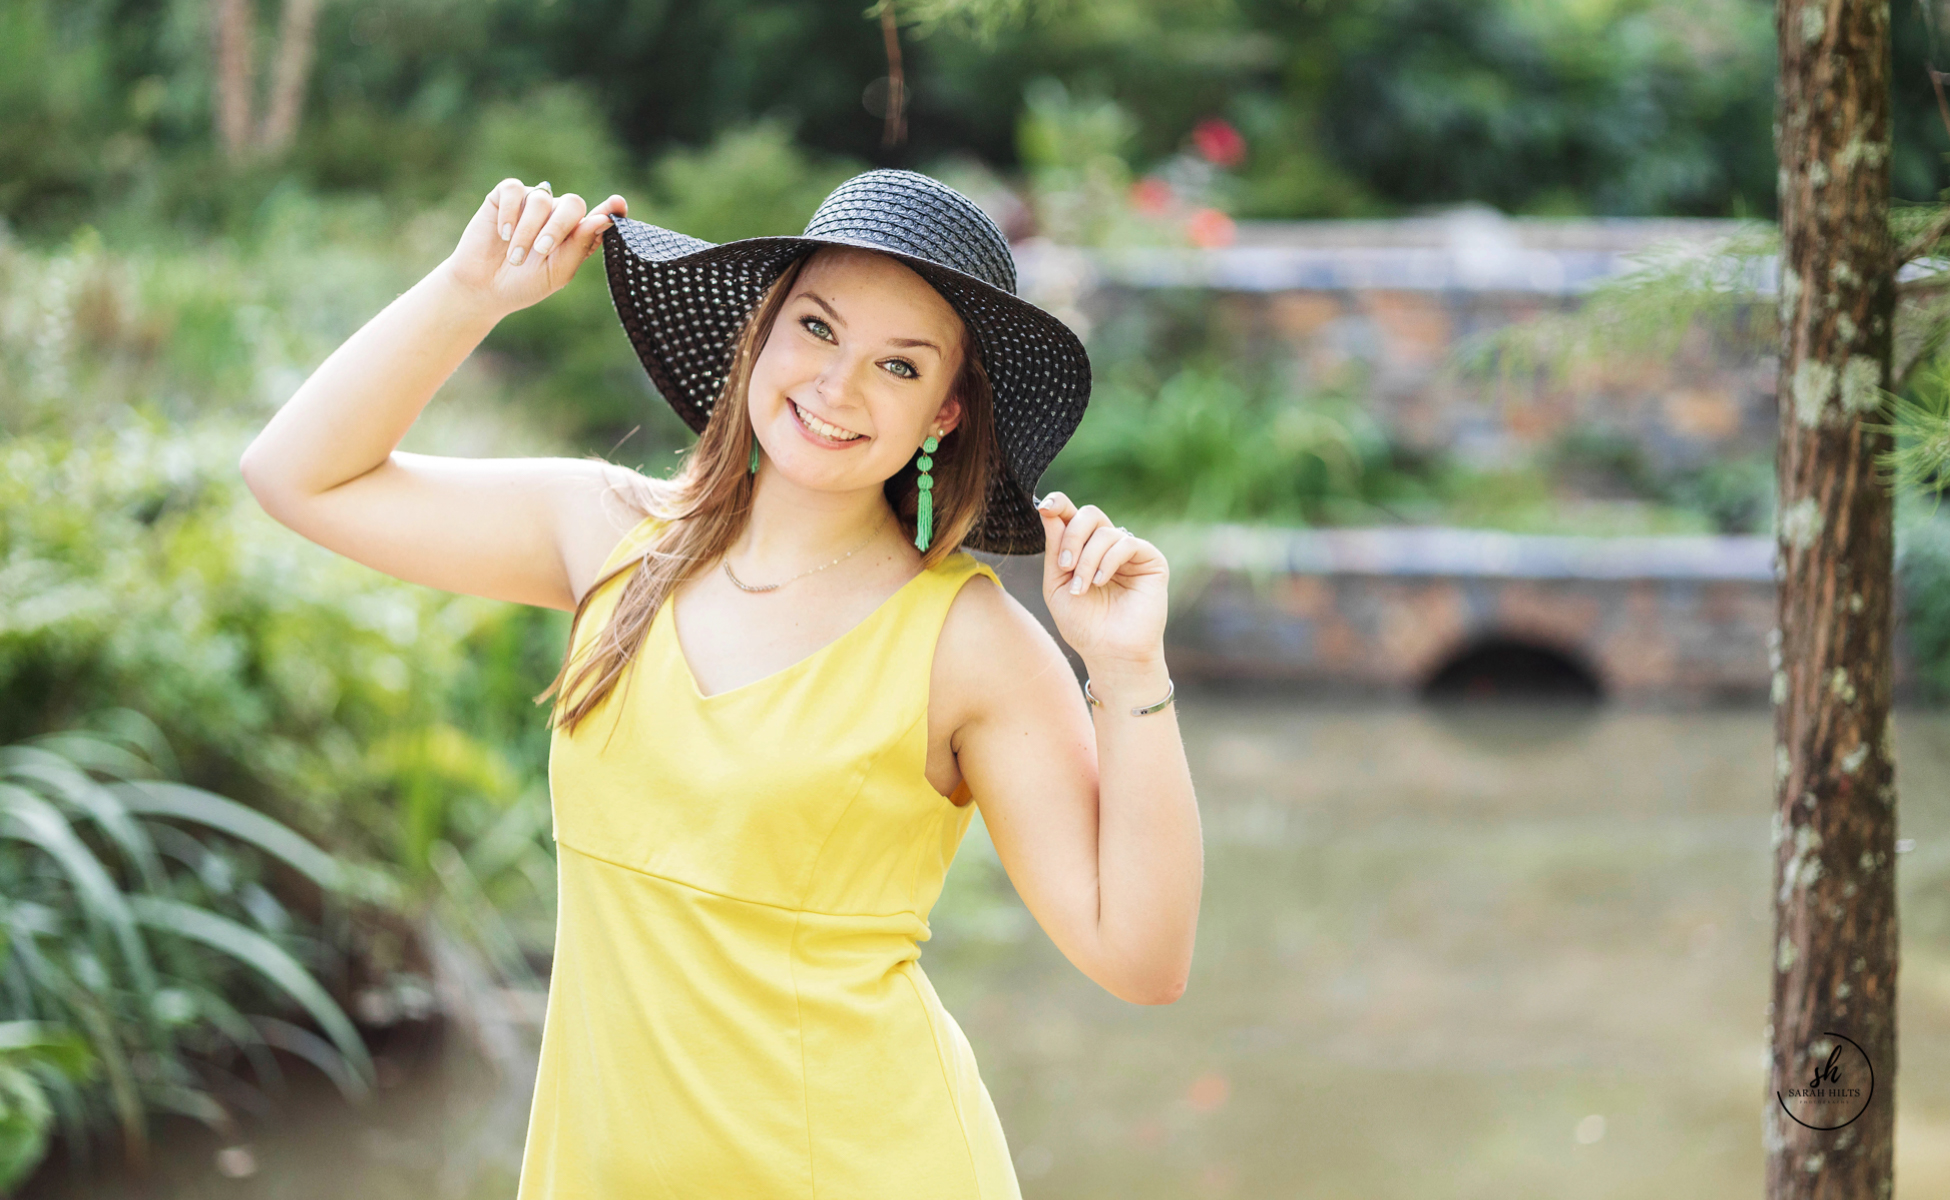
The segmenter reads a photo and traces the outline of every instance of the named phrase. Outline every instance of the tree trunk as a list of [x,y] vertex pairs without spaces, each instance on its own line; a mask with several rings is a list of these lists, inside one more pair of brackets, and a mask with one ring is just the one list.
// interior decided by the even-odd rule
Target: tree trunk
[[[1895,892],[1896,797],[1891,732],[1893,500],[1873,469],[1888,436],[1870,429],[1889,379],[1895,259],[1887,224],[1890,130],[1888,0],[1777,0],[1779,74],[1776,131],[1781,229],[1777,570],[1780,624],[1773,638],[1775,726],[1775,954],[1769,1021],[1769,1079],[1763,1135],[1768,1198],[1884,1200],[1892,1195],[1898,929]],[[1863,1100],[1809,1100],[1807,1088],[1836,1097],[1858,1088]]]
[[315,50],[315,30],[320,0],[284,0],[277,53],[271,80],[271,93],[259,141],[260,148],[270,153],[280,153],[290,146],[295,137]]
[[254,107],[254,47],[255,37],[254,0],[213,0],[214,76],[216,130],[226,158],[235,164],[248,155],[252,139],[252,115]]

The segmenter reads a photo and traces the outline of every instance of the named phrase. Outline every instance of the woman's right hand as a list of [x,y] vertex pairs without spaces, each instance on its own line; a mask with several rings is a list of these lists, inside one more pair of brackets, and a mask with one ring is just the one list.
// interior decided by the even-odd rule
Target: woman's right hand
[[512,177],[502,180],[476,210],[445,266],[452,280],[502,316],[535,304],[567,284],[585,259],[594,252],[614,216],[627,216],[627,201],[614,194],[591,211],[574,192],[557,197]]

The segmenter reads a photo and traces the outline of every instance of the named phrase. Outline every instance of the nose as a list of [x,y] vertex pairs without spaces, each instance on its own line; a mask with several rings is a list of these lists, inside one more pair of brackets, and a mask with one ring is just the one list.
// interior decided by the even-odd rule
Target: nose
[[851,355],[834,354],[825,364],[815,384],[815,390],[822,401],[829,405],[835,414],[852,405],[857,396],[860,363],[853,362]]

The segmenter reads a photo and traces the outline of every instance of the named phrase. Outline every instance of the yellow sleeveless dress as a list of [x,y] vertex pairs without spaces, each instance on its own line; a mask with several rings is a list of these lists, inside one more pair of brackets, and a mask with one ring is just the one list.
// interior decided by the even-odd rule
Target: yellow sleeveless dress
[[[946,799],[924,777],[932,652],[950,605],[965,581],[994,570],[962,551],[912,578],[861,623],[799,663],[712,697],[701,696],[678,644],[668,599],[624,678],[571,737],[556,730],[548,764],[559,870],[558,932],[537,1084],[520,1180],[519,1200],[798,1200],[1020,1200],[1005,1136],[969,1044],[917,963],[930,912],[975,809],[966,784]],[[575,637],[579,654],[609,619],[626,577],[617,576],[592,600]],[[604,573],[640,549],[655,528],[655,518],[640,523],[613,550]]]

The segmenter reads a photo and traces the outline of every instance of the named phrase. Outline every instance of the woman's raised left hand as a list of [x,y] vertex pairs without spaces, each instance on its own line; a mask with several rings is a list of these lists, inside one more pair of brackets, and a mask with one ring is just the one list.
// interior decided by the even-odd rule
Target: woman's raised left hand
[[583,262],[600,247],[603,234],[619,216],[627,216],[627,201],[615,193],[591,211],[577,193],[554,196],[545,184],[527,185],[510,176],[489,192],[471,218],[454,250],[442,267],[455,283],[490,306],[497,318],[540,302],[567,284]]
[[1160,657],[1167,612],[1168,562],[1153,544],[1112,523],[1109,517],[1095,505],[1076,506],[1064,493],[1054,491],[1042,499],[1038,509],[1046,537],[1043,594],[1059,634],[1092,667],[1106,661],[1137,662]]

